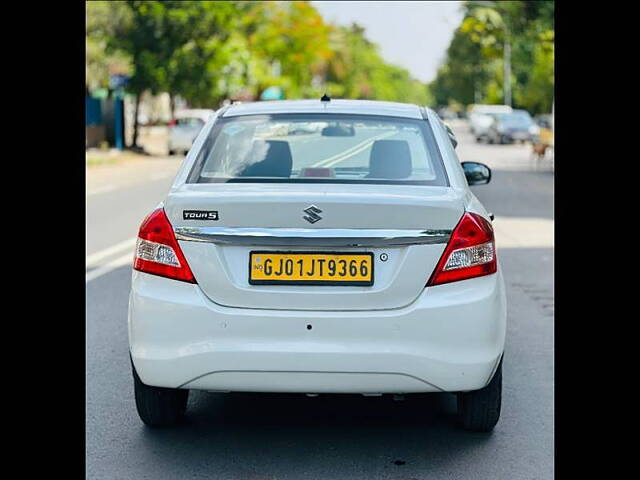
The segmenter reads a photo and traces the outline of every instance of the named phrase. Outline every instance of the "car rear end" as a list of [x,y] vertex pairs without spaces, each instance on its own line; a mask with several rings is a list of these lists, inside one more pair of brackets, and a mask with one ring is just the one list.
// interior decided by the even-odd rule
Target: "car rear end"
[[[142,225],[137,246],[129,308],[129,331],[132,361],[142,383],[161,388],[224,391],[377,394],[394,393],[473,391],[487,386],[498,367],[504,346],[506,314],[503,280],[497,263],[493,233],[488,215],[469,190],[446,133],[433,112],[416,108],[362,115],[354,102],[338,108],[290,113],[252,112],[232,107],[204,129],[164,203]],[[308,136],[294,133],[306,129]]]
[[495,114],[504,114],[512,112],[512,108],[506,105],[474,105],[470,108],[469,115],[470,131],[475,137],[477,142],[489,137]]
[[176,112],[175,117],[169,124],[168,143],[167,148],[170,155],[180,152],[188,152],[198,134],[203,127],[214,112],[213,110],[201,109],[194,109],[192,110],[183,110]]
[[515,110],[511,113],[497,115],[497,131],[500,136],[501,143],[523,142],[532,142],[539,134],[540,130],[528,112],[524,110]]

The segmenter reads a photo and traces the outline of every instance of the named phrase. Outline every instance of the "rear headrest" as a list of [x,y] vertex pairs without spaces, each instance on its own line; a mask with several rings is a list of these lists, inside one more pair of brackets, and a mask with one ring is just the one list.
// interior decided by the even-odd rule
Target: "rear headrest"
[[254,161],[263,158],[248,166],[237,175],[240,177],[281,177],[290,178],[292,169],[292,157],[290,147],[288,142],[284,141],[266,140],[253,141],[251,153],[249,157],[249,161]]
[[412,167],[410,150],[407,141],[403,140],[378,140],[373,143],[370,156],[369,171],[367,178],[397,179],[406,178],[410,176],[412,172]]

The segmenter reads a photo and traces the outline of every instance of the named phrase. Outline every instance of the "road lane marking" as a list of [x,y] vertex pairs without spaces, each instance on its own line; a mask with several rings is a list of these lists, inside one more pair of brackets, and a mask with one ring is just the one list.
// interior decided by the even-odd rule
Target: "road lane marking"
[[312,165],[312,167],[322,167],[326,164],[334,160],[342,157],[346,155],[360,147],[372,141],[375,137],[369,138],[353,146],[346,150],[325,159],[319,161]]
[[371,144],[375,141],[395,133],[396,132],[386,132],[376,136],[368,138],[346,150],[327,158],[319,161],[312,165],[312,167],[323,167],[327,164],[339,159],[341,159],[337,161],[341,161],[343,157],[347,158],[354,151],[364,146],[369,146],[366,144]]
[[386,138],[395,134],[395,132],[390,132],[377,138],[374,140],[372,140],[358,149],[349,153],[349,154],[341,158],[335,160],[326,164],[325,163],[325,167],[332,167],[337,164],[352,157],[361,152],[372,146],[374,142],[383,138]]
[[116,254],[120,253],[125,250],[129,250],[132,251],[136,243],[137,237],[133,237],[107,248],[87,256],[86,259],[86,267],[96,266],[99,262],[107,258]]
[[115,259],[100,267],[90,271],[86,273],[86,284],[93,280],[120,267],[127,265],[132,266],[133,260],[133,251]]

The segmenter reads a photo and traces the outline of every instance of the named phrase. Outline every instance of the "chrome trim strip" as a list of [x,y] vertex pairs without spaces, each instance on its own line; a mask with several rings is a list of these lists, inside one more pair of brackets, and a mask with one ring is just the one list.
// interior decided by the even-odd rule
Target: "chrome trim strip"
[[383,371],[379,372],[375,371],[308,371],[299,370],[297,371],[277,370],[219,370],[217,371],[213,371],[202,374],[180,385],[175,388],[183,388],[187,385],[200,379],[210,375],[229,373],[280,373],[327,374],[336,374],[363,375],[393,375],[404,376],[415,379],[436,389],[441,392],[445,392],[444,389],[413,375],[399,372],[387,372]]
[[453,230],[413,229],[315,229],[281,228],[239,228],[217,227],[176,227],[175,231],[177,240],[217,243],[222,244],[266,246],[308,246],[347,247],[376,247],[427,244],[442,244],[447,243]]

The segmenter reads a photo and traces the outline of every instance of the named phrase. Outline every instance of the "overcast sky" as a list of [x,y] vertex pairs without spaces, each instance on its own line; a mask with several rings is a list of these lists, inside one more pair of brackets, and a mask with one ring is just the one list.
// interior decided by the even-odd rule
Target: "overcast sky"
[[422,81],[428,82],[434,79],[438,68],[443,59],[454,32],[462,20],[461,2],[457,1],[313,1],[312,3],[320,12],[327,21],[341,25],[349,25],[354,22],[366,28],[366,37],[378,44],[382,55],[386,61],[407,68],[413,76]]

